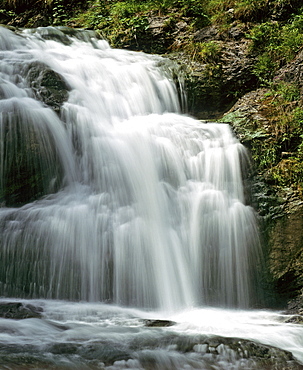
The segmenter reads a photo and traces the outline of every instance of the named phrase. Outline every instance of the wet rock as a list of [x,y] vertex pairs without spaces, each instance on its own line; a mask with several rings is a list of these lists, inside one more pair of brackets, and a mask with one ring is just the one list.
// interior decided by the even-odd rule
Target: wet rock
[[76,353],[87,361],[97,360],[102,362],[106,365],[112,365],[114,362],[119,361],[127,360],[131,358],[131,355],[128,349],[123,347],[123,345],[118,345],[115,343],[107,342],[99,342],[95,342],[81,347]]
[[269,245],[270,249],[269,256],[269,268],[275,283],[276,288],[279,293],[280,298],[284,303],[294,298],[293,305],[293,311],[296,306],[298,313],[300,308],[303,309],[303,302],[302,297],[298,296],[303,288],[303,251],[302,247],[303,243],[303,234],[302,230],[303,220],[303,207],[302,207],[296,211],[285,215],[281,218],[279,218],[271,228],[269,234]]
[[[46,125],[47,117],[40,112],[39,116],[35,115],[31,118],[20,102],[7,103],[6,108],[2,110],[1,122],[3,135],[4,149],[2,153],[2,161],[3,165],[2,178],[0,190],[0,202],[9,207],[14,206],[20,206],[37,199],[44,195],[57,191],[60,186],[62,175],[62,167],[54,148],[56,144],[51,137],[45,142],[52,146],[51,150],[47,151],[47,145],[41,141],[41,133],[47,131],[47,128],[41,131],[40,126]],[[69,88],[63,78],[57,73],[44,64],[39,62],[33,62],[28,64],[22,63],[15,65],[15,79],[26,79],[32,93],[36,99],[42,102],[57,113],[59,112],[62,105],[68,98]],[[5,95],[0,87],[0,97],[4,99]]]
[[139,357],[141,364],[155,368],[158,364],[156,356],[153,351],[162,348],[168,348],[175,353],[183,354],[185,358],[193,358],[198,355],[200,366],[205,369],[220,368],[240,368],[260,370],[261,369],[275,370],[283,368],[297,370],[302,369],[302,365],[295,360],[290,352],[286,351],[270,346],[239,338],[232,338],[216,336],[209,336],[201,335],[191,336],[172,334],[168,336],[166,335],[153,341],[149,340],[138,340],[136,344],[132,342],[131,347]]
[[48,352],[49,352],[55,355],[65,355],[76,354],[81,347],[81,344],[75,343],[62,343],[58,342],[60,343],[55,343],[48,348]]
[[262,114],[264,97],[269,90],[262,88],[247,93],[242,98],[238,100],[232,108],[223,116],[222,121],[231,124],[235,131],[240,141],[246,145],[252,141],[260,140],[262,141],[269,137],[270,133],[269,128],[269,122],[266,116]]
[[38,307],[31,304],[27,304],[19,302],[0,302],[0,317],[10,319],[14,319],[18,320],[30,318],[41,318],[42,316],[43,311],[42,307]]
[[70,89],[65,81],[62,76],[57,73],[44,64],[39,62],[32,62],[27,68],[26,78],[29,85],[32,89],[36,98],[41,101],[48,106],[58,113],[63,103],[68,99],[68,94]]
[[196,364],[192,368],[214,369],[236,368],[256,370],[264,369],[271,370],[283,369],[296,370],[302,369],[302,365],[297,362],[289,352],[273,347],[238,338],[228,338],[216,336],[209,337],[201,335],[196,336],[162,332],[159,337],[145,336],[135,336],[132,342],[117,340],[110,340],[90,341],[82,344],[80,340],[68,342],[57,342],[46,347],[37,345],[5,345],[0,348],[0,362],[10,368],[28,368],[59,368],[102,368],[106,366],[115,366],[150,369],[161,368],[179,368],[180,364],[179,359],[186,368]]
[[148,327],[169,327],[175,325],[177,323],[169,320],[143,320],[145,326]]
[[281,350],[277,348],[260,344],[247,340],[237,338],[213,337],[212,338],[208,338],[194,346],[194,351],[201,353],[210,354],[223,360],[223,359],[236,362],[239,359],[247,359],[246,368],[253,369],[277,369],[277,365],[281,369],[285,368],[290,369],[302,369],[301,365],[295,360],[290,352]]
[[291,315],[295,315],[295,319],[291,318],[289,319],[291,320],[295,320],[295,322],[298,322],[303,323],[303,289],[302,287],[300,294],[293,299],[288,302],[287,309],[285,312],[285,314]]
[[69,45],[73,42],[58,28],[49,26],[50,27],[44,27],[39,29],[39,33],[43,39],[48,40],[52,40],[57,41],[65,45]]
[[[28,370],[33,369],[31,370],[40,369],[59,369],[59,367],[52,361],[46,358],[42,359],[38,358],[35,355],[27,353],[12,353],[8,355],[1,355],[0,351],[0,356],[1,368],[9,370]],[[60,369],[68,369],[63,363]]]
[[217,120],[235,104],[239,98],[257,86],[257,80],[253,72],[255,62],[254,57],[250,55],[248,51],[249,43],[244,41],[239,42],[228,39],[224,41],[216,41],[207,38],[207,33],[203,42],[211,42],[217,44],[217,53],[211,57],[211,60],[194,60],[186,55],[180,53],[175,57],[181,65],[183,65],[186,72],[186,88],[188,95],[188,105],[189,113],[194,115],[200,119]]
[[22,110],[23,105],[18,103],[13,103],[8,107],[7,112],[2,111],[2,127],[4,147],[1,160],[3,164],[2,179],[0,190],[0,202],[4,204],[8,207],[18,207],[35,200],[43,196],[57,191],[62,184],[62,165],[56,152],[56,144],[50,132],[48,140],[43,141],[41,137],[45,137],[46,130],[40,130],[40,125],[46,124],[46,117],[42,114],[38,113],[32,117]]
[[284,321],[285,323],[302,324],[303,324],[303,315],[292,315]]

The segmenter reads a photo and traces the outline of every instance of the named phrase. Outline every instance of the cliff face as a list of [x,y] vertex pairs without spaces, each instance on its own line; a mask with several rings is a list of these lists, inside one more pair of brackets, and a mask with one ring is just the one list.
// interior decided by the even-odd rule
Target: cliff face
[[[201,119],[223,121],[231,124],[242,143],[248,147],[251,153],[253,165],[251,176],[253,194],[250,201],[258,211],[267,263],[266,282],[268,292],[274,290],[272,301],[280,302],[284,307],[290,299],[295,299],[292,304],[293,309],[302,307],[303,277],[303,204],[302,200],[303,156],[303,12],[299,10],[300,1],[267,2],[261,13],[252,8],[226,8],[222,15],[227,23],[206,21],[199,12],[199,19],[192,9],[172,9],[168,12],[151,10],[132,14],[128,8],[122,8],[128,2],[118,3],[114,13],[106,1],[91,6],[76,1],[72,2],[63,10],[64,0],[51,2],[30,1],[31,7],[6,8],[0,14],[0,22],[17,27],[33,27],[63,24],[74,27],[90,27],[105,35],[112,45],[152,53],[162,54],[178,62],[183,70],[188,98],[187,112]],[[193,18],[200,20],[193,23]]]
[[[261,217],[262,227],[267,252],[269,275],[281,301],[285,302],[295,298],[289,305],[293,308],[302,309],[303,277],[303,237],[302,164],[302,94],[303,90],[302,77],[303,53],[301,50],[293,60],[277,70],[273,77],[273,85],[252,91],[243,96],[229,111],[224,114],[222,120],[233,125],[240,139],[250,150],[253,158],[255,170],[254,177],[255,198],[254,203]],[[294,89],[291,94],[290,89]]]
[[[266,253],[269,280],[272,284],[270,288],[275,290],[277,294],[276,298],[283,305],[294,297],[299,297],[302,293],[303,283],[302,279],[303,267],[303,206],[301,186],[299,179],[302,169],[301,153],[296,144],[301,139],[295,135],[286,143],[281,139],[282,133],[277,132],[277,124],[272,122],[273,116],[272,110],[277,106],[271,107],[273,97],[269,89],[261,88],[246,94],[223,116],[222,121],[230,123],[240,139],[249,149],[253,160],[252,182],[253,192],[252,202],[259,215],[265,253]],[[283,144],[289,147],[283,151]]]

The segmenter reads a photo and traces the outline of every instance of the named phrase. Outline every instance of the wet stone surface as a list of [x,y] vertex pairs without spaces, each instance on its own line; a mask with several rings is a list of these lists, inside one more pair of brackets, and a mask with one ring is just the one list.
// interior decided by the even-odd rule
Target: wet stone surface
[[42,307],[36,307],[30,304],[25,304],[18,302],[0,302],[0,317],[3,318],[10,319],[14,319],[18,320],[30,318],[41,318],[43,310]]
[[172,321],[168,320],[143,320],[144,323],[146,327],[169,327],[175,325],[176,323]]

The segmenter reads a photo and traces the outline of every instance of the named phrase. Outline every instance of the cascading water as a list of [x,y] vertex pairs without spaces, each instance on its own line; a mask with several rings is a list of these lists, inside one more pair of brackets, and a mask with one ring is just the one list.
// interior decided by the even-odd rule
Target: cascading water
[[[204,124],[191,118],[179,115],[178,95],[173,81],[165,76],[158,65],[162,59],[141,54],[110,49],[105,41],[98,41],[88,33],[83,33],[89,41],[68,38],[57,29],[55,35],[69,41],[67,45],[48,39],[53,29],[39,29],[34,33],[24,31],[21,38],[3,29],[4,45],[2,55],[2,78],[1,123],[2,143],[1,162],[3,166],[1,183],[4,189],[12,165],[21,154],[35,145],[36,156],[32,162],[33,177],[45,170],[49,184],[44,184],[43,192],[47,194],[52,183],[58,182],[58,166],[63,174],[62,187],[55,193],[19,209],[2,207],[1,285],[2,293],[12,296],[111,301],[119,304],[143,307],[172,308],[203,303],[247,307],[253,294],[251,267],[258,259],[258,252],[253,245],[257,235],[253,210],[244,204],[240,162],[245,158],[245,151],[226,125]],[[53,111],[34,99],[27,80],[21,72],[37,61],[46,65],[63,77],[70,89],[68,100],[63,104],[60,120]]]
[[[206,124],[181,114],[176,86],[173,80],[172,66],[159,57],[110,48],[104,40],[97,40],[92,32],[78,32],[65,29],[44,28],[23,31],[17,34],[0,27],[0,164],[0,194],[2,205],[0,209],[0,296],[28,299],[48,299],[42,304],[49,320],[64,320],[72,311],[70,303],[65,315],[52,313],[50,307],[56,306],[54,312],[60,312],[60,304],[52,299],[110,303],[123,306],[172,311],[198,306],[249,307],[257,300],[256,268],[260,262],[258,234],[254,212],[245,202],[242,175],[247,159],[245,150],[225,124]],[[74,316],[84,341],[101,338],[90,324],[99,308],[91,304],[82,318],[81,309],[75,304],[79,316]],[[44,344],[45,332],[56,343],[59,327],[52,330],[46,322],[35,335],[36,340],[44,342],[43,351],[49,351],[49,344]],[[117,308],[113,309],[112,320],[106,309],[98,318],[110,323],[105,333],[113,333],[112,341],[116,341]],[[61,94],[55,110],[44,84],[60,87]],[[11,324],[13,339],[18,331],[25,337],[31,330]],[[170,359],[165,366],[162,353],[160,369],[179,367]],[[126,310],[122,325],[131,320]],[[71,342],[77,335],[73,333],[64,339]],[[0,338],[3,343],[10,343],[11,337]],[[135,368],[144,368],[140,359]],[[90,328],[87,334],[83,322]]]

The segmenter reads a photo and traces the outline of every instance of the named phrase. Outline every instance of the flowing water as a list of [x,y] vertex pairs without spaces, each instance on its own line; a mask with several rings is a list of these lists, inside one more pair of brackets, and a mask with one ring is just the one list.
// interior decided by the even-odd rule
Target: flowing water
[[[248,163],[246,151],[226,124],[203,123],[181,113],[182,83],[176,80],[176,66],[160,57],[110,48],[105,40],[97,40],[93,33],[50,28],[23,31],[17,34],[0,27],[0,186],[2,206],[0,210],[0,295],[6,299],[10,297],[43,307],[43,319],[10,320],[0,319],[0,340],[11,363],[21,360],[13,354],[38,353],[39,361],[49,361],[63,367],[105,366],[115,368],[227,368],[226,358],[214,365],[197,343],[189,353],[176,350],[176,340],[187,341],[200,335],[218,335],[251,339],[292,351],[299,360],[303,361],[302,341],[303,330],[299,325],[281,323],[282,316],[277,313],[244,311],[259,302],[258,271],[262,263],[255,212],[246,202],[243,184],[243,174]],[[65,97],[55,110],[50,101],[46,84],[50,82],[49,75]],[[168,329],[145,327],[142,320],[152,317],[176,321],[176,325]],[[89,347],[102,343],[103,355],[88,355]],[[247,368],[252,364],[235,359],[229,363],[230,368]],[[55,345],[75,347],[56,352]]]

